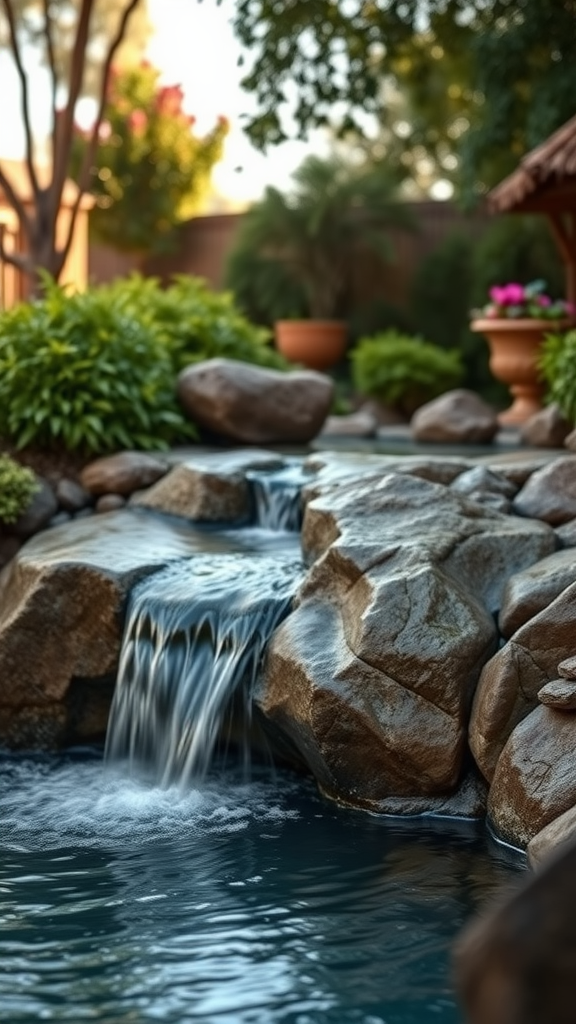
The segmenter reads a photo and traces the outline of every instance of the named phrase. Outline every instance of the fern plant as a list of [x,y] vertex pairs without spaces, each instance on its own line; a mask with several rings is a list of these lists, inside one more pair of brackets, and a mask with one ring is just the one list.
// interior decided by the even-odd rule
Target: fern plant
[[555,402],[568,422],[576,425],[576,329],[563,333],[551,333],[546,336],[541,348],[541,353],[538,365],[541,374],[547,385],[547,399],[551,402]]

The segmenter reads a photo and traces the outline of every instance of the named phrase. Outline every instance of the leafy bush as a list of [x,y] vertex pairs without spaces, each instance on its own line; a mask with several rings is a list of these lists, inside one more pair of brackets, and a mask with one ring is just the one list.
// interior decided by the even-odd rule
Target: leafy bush
[[29,505],[34,493],[38,490],[38,485],[33,472],[25,467],[21,466],[7,455],[0,455],[0,523],[7,524],[14,523]]
[[250,323],[237,308],[230,293],[214,292],[201,279],[184,275],[176,276],[172,285],[163,290],[156,279],[133,275],[98,289],[104,300],[148,326],[165,348],[177,374],[185,365],[215,357],[223,357],[281,369],[287,368],[287,363],[270,345],[271,335],[268,330]]
[[558,405],[565,418],[572,424],[576,424],[576,330],[571,330],[565,334],[554,333],[547,336],[542,346],[539,367],[542,375],[547,384],[547,398]]
[[97,453],[122,447],[161,448],[194,432],[177,406],[174,388],[174,365],[166,346],[147,323],[110,300],[107,289],[94,289],[84,294],[69,295],[57,285],[46,280],[46,296],[35,303],[20,305],[0,316],[0,434],[22,447],[33,442],[47,447],[60,442],[65,448]]
[[455,350],[446,350],[425,341],[418,337],[407,336],[395,331],[388,331],[370,338],[362,339],[351,353],[353,382],[358,392],[375,398],[398,409],[409,416],[423,403],[458,385],[462,376],[461,354]]

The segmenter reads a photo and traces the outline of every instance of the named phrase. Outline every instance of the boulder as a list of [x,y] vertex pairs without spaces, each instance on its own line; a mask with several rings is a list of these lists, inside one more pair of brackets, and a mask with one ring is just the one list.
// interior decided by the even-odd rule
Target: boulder
[[34,494],[29,505],[16,521],[5,528],[6,532],[24,540],[46,527],[58,510],[58,503],[54,491],[48,481],[41,477],[36,477],[38,488]]
[[196,534],[153,517],[127,511],[79,520],[38,535],[26,544],[0,574],[0,743],[28,745],[37,728],[36,745],[52,744],[56,737],[66,735],[71,742],[80,738],[72,727],[83,715],[81,698],[71,700],[70,687],[80,680],[109,688],[117,669],[127,594],[134,583],[170,562],[198,550],[199,540]]
[[113,493],[100,495],[98,498],[95,505],[95,511],[100,514],[118,510],[126,506],[126,498],[119,494]]
[[499,628],[504,637],[509,638],[523,625],[553,602],[567,587],[576,582],[576,551],[569,549],[555,552],[519,573],[514,575],[507,581],[503,594],[499,620]]
[[416,440],[426,442],[475,443],[487,443],[493,440],[499,428],[496,412],[475,393],[464,389],[458,389],[446,393],[438,398],[420,407],[411,420],[412,435]]
[[318,434],[329,412],[333,395],[333,383],[330,377],[314,371],[295,371],[287,373],[226,359],[214,359],[188,366],[178,377],[177,394],[185,414],[202,427],[230,441],[250,444],[287,443],[306,443]]
[[102,495],[112,493],[128,496],[135,491],[152,485],[168,471],[169,463],[160,457],[137,451],[125,451],[117,454],[100,458],[86,465],[81,473],[81,485],[92,495]]
[[576,458],[572,455],[558,458],[534,473],[516,496],[513,506],[516,514],[540,519],[553,525],[560,525],[576,517]]
[[511,505],[511,500],[517,492],[517,487],[504,477],[485,466],[479,465],[462,473],[450,484],[451,488],[459,493],[466,494],[470,499],[495,510],[506,513],[510,511]]
[[298,607],[273,636],[256,699],[266,719],[286,737],[318,779],[322,789],[345,803],[382,810],[393,797],[432,797],[454,791],[461,776],[468,711],[480,669],[493,650],[497,639],[493,615],[508,573],[552,550],[554,533],[544,525],[486,512],[447,488],[399,473],[325,487],[306,507],[302,537],[305,559],[313,564],[299,592]]
[[552,403],[533,415],[520,426],[520,436],[523,443],[531,446],[549,448],[561,448],[571,429],[569,422],[565,419],[557,405]]
[[576,583],[562,592],[550,605],[520,628],[507,643],[483,668],[474,699],[469,731],[469,743],[477,764],[487,780],[492,780],[498,759],[512,731],[537,706],[539,690],[547,683],[558,679],[558,664],[573,653],[576,630]]
[[528,875],[522,887],[496,904],[466,928],[455,948],[456,985],[468,1024],[574,1024],[574,966],[576,962],[576,921],[573,909],[576,899],[576,846],[562,847],[535,875]]
[[205,468],[190,461],[176,466],[154,486],[131,499],[133,505],[197,521],[216,522],[236,522],[250,519],[251,501],[249,485],[244,474]]
[[556,528],[556,534],[558,541],[558,546],[562,548],[572,548],[576,547],[576,518],[573,518]]
[[55,487],[56,497],[60,506],[63,510],[71,513],[76,512],[93,503],[93,498],[89,491],[73,480],[66,478],[61,478],[57,483]]
[[501,838],[517,847],[525,847],[531,839],[547,825],[576,804],[576,715],[539,704],[512,732],[498,760],[488,798],[488,814],[493,827]]
[[576,806],[573,806],[547,825],[530,840],[527,849],[528,860],[532,868],[537,868],[553,854],[557,854],[559,846],[576,841]]
[[570,656],[559,663],[558,670],[559,675],[568,680],[576,680],[576,656]]

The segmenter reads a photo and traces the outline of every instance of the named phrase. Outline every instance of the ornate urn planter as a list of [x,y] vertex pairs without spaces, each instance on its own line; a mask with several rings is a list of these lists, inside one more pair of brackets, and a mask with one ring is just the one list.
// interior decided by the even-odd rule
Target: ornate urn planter
[[547,334],[566,330],[572,325],[570,320],[558,320],[526,318],[511,319],[486,317],[473,320],[470,326],[472,331],[482,333],[487,339],[490,350],[489,366],[493,376],[508,386],[514,399],[512,405],[498,416],[499,422],[504,425],[515,425],[523,423],[542,408],[542,402],[545,386],[539,376],[537,365],[541,343]]
[[276,347],[289,361],[299,363],[311,369],[322,370],[332,367],[342,359],[346,351],[347,333],[347,324],[336,320],[309,320],[284,320],[275,322],[275,331]]

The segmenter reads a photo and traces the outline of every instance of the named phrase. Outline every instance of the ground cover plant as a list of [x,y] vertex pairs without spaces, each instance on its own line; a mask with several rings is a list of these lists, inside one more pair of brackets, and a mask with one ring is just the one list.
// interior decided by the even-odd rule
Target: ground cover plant
[[539,364],[540,370],[547,385],[547,396],[548,400],[557,404],[565,418],[572,424],[576,424],[576,328],[565,333],[552,333],[546,337],[543,344]]

